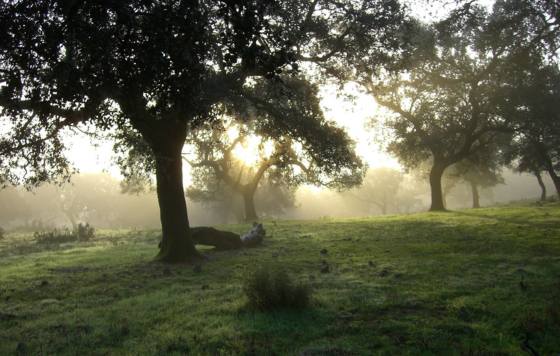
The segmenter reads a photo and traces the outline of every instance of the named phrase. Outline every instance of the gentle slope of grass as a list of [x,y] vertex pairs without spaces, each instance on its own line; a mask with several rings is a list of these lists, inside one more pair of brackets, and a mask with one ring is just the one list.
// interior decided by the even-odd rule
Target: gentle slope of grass
[[[153,262],[159,232],[119,231],[101,231],[91,242],[66,244],[50,249],[35,244],[28,236],[9,235],[0,242],[0,354],[221,354],[301,354],[305,355],[378,354],[525,354],[531,348],[542,354],[560,353],[560,205],[539,207],[506,207],[442,213],[360,219],[264,222],[268,235],[263,246],[253,249],[225,252],[205,251],[209,258],[200,272],[187,265],[169,266]],[[306,283],[313,289],[312,306],[302,311],[254,312],[245,307],[246,299],[242,292],[244,276],[261,264],[277,264],[284,268],[298,281]],[[222,227],[238,232],[247,231],[248,225]],[[329,273],[320,273],[325,264],[329,265]]]

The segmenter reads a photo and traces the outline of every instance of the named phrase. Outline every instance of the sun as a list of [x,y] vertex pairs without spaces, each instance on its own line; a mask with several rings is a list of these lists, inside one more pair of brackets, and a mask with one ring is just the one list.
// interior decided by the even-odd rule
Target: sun
[[248,135],[244,140],[236,145],[232,151],[234,157],[240,161],[246,166],[251,167],[255,166],[260,159],[261,156],[259,148],[260,141],[261,141],[259,137],[255,135]]

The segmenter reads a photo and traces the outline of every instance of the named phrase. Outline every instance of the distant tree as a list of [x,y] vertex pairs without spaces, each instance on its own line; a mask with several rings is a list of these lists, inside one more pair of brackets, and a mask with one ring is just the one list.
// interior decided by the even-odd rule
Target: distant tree
[[472,208],[480,208],[480,188],[490,188],[498,184],[503,184],[504,182],[501,172],[500,166],[496,160],[486,156],[475,156],[457,163],[450,168],[449,176],[454,176],[463,181],[469,186],[472,196]]
[[492,77],[498,58],[492,55],[497,52],[497,48],[477,49],[477,39],[484,31],[484,22],[459,19],[452,23],[450,19],[433,27],[433,31],[423,32],[422,45],[431,42],[432,47],[423,53],[418,53],[414,61],[401,70],[378,77],[371,76],[363,83],[379,104],[388,108],[397,114],[388,124],[392,129],[396,138],[389,146],[389,150],[400,158],[401,162],[410,168],[431,157],[432,165],[429,178],[431,189],[432,202],[430,210],[445,210],[442,191],[442,177],[447,167],[467,158],[490,144],[505,127],[504,121],[494,113],[492,98],[494,81]]
[[407,173],[403,174],[403,178],[398,191],[396,199],[396,204],[397,212],[407,214],[412,212],[424,210],[425,208],[425,203],[424,198],[427,192],[426,182],[425,178],[421,179],[418,179],[415,174]]
[[[505,1],[497,3],[492,14],[488,14],[471,1],[451,13],[446,19],[432,25],[412,24],[412,48],[391,66],[382,71],[370,68],[366,63],[356,64],[358,80],[379,104],[391,110],[396,115],[387,122],[395,137],[388,149],[398,157],[405,166],[412,167],[427,159],[431,159],[432,165],[429,177],[432,201],[430,210],[443,210],[442,177],[448,167],[471,157],[484,150],[503,134],[511,132],[512,128],[507,115],[496,107],[505,81],[504,75],[521,54],[541,45],[543,41],[550,39],[547,31],[551,30],[548,22],[541,19],[539,12],[522,12],[529,3],[525,1]],[[510,14],[503,9],[516,8],[516,18],[532,24],[526,28],[520,27],[508,21]]]
[[560,71],[557,63],[546,60],[539,54],[532,54],[524,57],[510,73],[511,84],[504,88],[503,100],[500,104],[512,122],[515,128],[515,134],[512,142],[505,150],[506,160],[521,172],[529,172],[536,176],[542,191],[542,197],[546,197],[546,192],[540,173],[545,170],[552,179],[558,195],[560,196],[560,126]]
[[[382,43],[385,25],[400,11],[394,3],[381,0],[342,2],[329,0],[239,1],[154,1],[127,0],[103,3],[89,1],[25,0],[0,3],[0,101],[3,129],[0,138],[0,175],[14,183],[36,184],[72,173],[68,162],[64,157],[64,140],[61,134],[68,126],[89,125],[94,132],[121,130],[132,131],[141,139],[134,141],[121,140],[121,150],[136,149],[135,143],[153,155],[163,237],[158,258],[165,261],[186,261],[198,257],[190,233],[183,186],[181,153],[187,134],[201,124],[215,119],[214,110],[216,104],[241,95],[249,78],[273,78],[283,71],[298,71],[296,60],[303,52],[313,57],[324,55],[323,42],[314,40],[319,31],[328,33],[321,38],[337,40],[339,28],[355,29],[354,23],[368,14],[368,20],[359,26],[376,33],[375,43]],[[331,56],[344,50],[339,47]]]
[[104,221],[110,221],[114,219],[118,213],[116,207],[120,196],[119,183],[116,179],[104,173],[98,174],[81,174],[73,176],[70,182],[63,185],[58,188],[58,200],[61,211],[67,217],[71,224],[73,229],[76,229],[79,222]]
[[[207,126],[188,137],[187,142],[195,146],[194,159],[189,160],[199,190],[210,190],[222,183],[243,197],[245,214],[245,220],[252,221],[258,219],[254,201],[255,193],[266,177],[268,181],[277,181],[294,188],[303,183],[307,183],[334,188],[347,188],[360,184],[362,177],[362,163],[355,153],[353,143],[344,131],[324,119],[316,93],[317,88],[304,81],[293,78],[285,79],[280,92],[276,89],[277,84],[260,86],[256,86],[254,95],[248,95],[246,106],[240,106],[237,102],[228,123],[224,120]],[[254,162],[247,164],[234,155],[234,151],[246,144],[250,138],[258,148]],[[287,128],[278,127],[272,121],[276,115],[288,118],[290,113],[296,113],[297,126],[286,121]],[[305,130],[306,135],[298,135],[294,130]]]
[[390,210],[397,210],[398,204],[398,197],[403,179],[403,174],[397,170],[390,168],[380,167],[382,168],[369,169],[361,186],[349,192],[352,198],[364,204],[375,206],[383,215],[387,214]]
[[298,205],[296,198],[296,194],[298,187],[288,185],[282,180],[276,179],[273,173],[264,183],[261,189],[256,193],[255,200],[256,204],[262,212],[263,217],[276,217],[284,215],[290,210],[296,208]]
[[[353,81],[358,83],[382,105],[395,114],[387,123],[395,136],[389,148],[398,157],[405,166],[412,167],[430,158],[433,163],[430,179],[432,198],[431,210],[444,210],[441,178],[447,167],[468,157],[491,142],[504,130],[511,130],[505,116],[498,112],[495,102],[504,81],[503,68],[508,67],[518,54],[535,47],[556,48],[560,26],[557,22],[556,8],[545,1],[512,0],[497,2],[492,13],[488,14],[474,1],[456,1],[461,5],[445,19],[433,24],[422,24],[413,19],[387,26],[399,27],[393,31],[400,32],[401,46],[398,50],[380,53],[367,42],[367,34],[358,34],[353,39],[353,52],[348,54],[348,60],[316,62],[325,72],[342,82]],[[381,67],[372,63],[379,63],[381,57],[386,65]]]
[[[220,218],[222,222],[237,222],[246,221],[245,204],[242,196],[216,177],[215,173],[209,168],[207,174],[201,175],[203,169],[197,169],[197,173],[193,177],[193,182],[187,189],[187,196],[193,201],[199,203],[211,211]],[[257,206],[260,215],[269,217],[283,215],[288,209],[296,207],[295,192],[296,188],[288,186],[283,182],[279,181],[274,181],[273,177],[266,174],[260,183],[254,197],[255,208]],[[241,171],[241,167],[237,165],[231,170],[236,171]]]
[[542,177],[542,172],[546,172],[545,164],[537,150],[535,145],[529,144],[518,135],[516,135],[511,145],[506,148],[503,154],[505,162],[515,171],[521,173],[526,173],[534,175],[541,190],[540,200],[545,202],[547,195],[547,190]]

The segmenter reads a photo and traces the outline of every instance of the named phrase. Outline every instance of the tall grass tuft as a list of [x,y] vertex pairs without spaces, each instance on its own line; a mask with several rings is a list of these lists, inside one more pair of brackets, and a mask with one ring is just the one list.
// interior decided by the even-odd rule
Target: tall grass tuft
[[294,282],[288,273],[281,269],[265,267],[260,267],[245,279],[243,288],[244,292],[248,299],[248,306],[252,309],[262,311],[268,311],[282,309],[302,309],[309,306],[311,298],[311,289],[307,286],[301,283]]

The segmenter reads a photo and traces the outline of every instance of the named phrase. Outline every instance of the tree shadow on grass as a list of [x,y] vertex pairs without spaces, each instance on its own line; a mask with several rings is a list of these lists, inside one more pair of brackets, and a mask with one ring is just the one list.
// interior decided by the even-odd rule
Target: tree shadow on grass
[[311,340],[322,337],[329,323],[330,318],[326,310],[321,310],[318,306],[313,306],[308,308],[299,310],[295,309],[282,309],[271,311],[255,311],[245,307],[241,308],[236,315],[235,321],[238,325],[241,335],[242,345],[246,349],[242,351],[251,354],[281,354],[290,351],[292,352],[300,348]]

